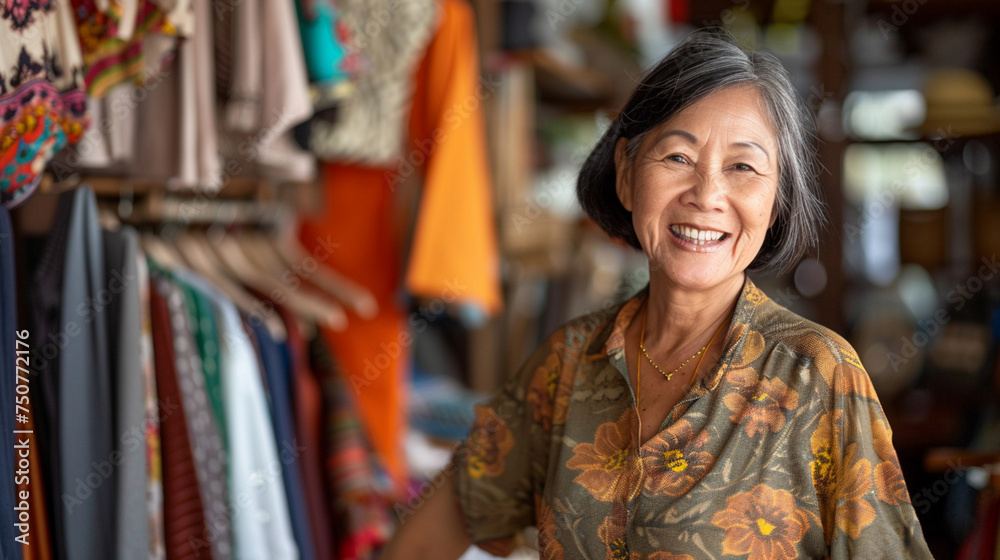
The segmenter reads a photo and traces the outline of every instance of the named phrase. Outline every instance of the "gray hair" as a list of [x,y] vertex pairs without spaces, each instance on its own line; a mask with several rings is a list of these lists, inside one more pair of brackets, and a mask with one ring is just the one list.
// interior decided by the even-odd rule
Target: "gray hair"
[[750,266],[753,270],[770,269],[786,272],[817,244],[819,228],[824,224],[823,208],[818,195],[818,168],[812,143],[811,116],[800,103],[786,71],[772,54],[744,49],[729,33],[712,30],[700,30],[691,34],[645,75],[618,116],[596,145],[582,168],[577,185],[578,198],[585,211],[611,236],[622,239],[635,248],[641,249],[629,212],[623,207],[616,194],[614,150],[619,138],[627,138],[626,154],[630,162],[634,159],[645,135],[680,111],[711,94],[733,86],[748,84],[758,91],[777,136],[779,177],[776,220],[767,233],[762,248]]

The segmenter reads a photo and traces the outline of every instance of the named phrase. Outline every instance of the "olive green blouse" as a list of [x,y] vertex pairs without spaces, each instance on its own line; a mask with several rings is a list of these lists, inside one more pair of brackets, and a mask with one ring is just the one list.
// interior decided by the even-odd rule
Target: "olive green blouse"
[[475,427],[453,457],[457,499],[472,541],[493,553],[506,553],[523,527],[538,526],[541,559],[716,560],[743,558],[754,560],[786,560],[803,558],[930,559],[891,441],[891,431],[868,376],[852,347],[838,335],[775,304],[747,278],[736,305],[720,362],[696,383],[668,416],[658,434],[639,446],[638,415],[625,366],[624,331],[646,296],[645,291],[622,305],[573,320],[553,333],[493,399],[477,409]]

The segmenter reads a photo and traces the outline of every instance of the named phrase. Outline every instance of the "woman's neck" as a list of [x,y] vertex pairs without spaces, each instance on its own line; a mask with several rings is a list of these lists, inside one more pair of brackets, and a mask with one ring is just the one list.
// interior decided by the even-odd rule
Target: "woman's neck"
[[744,275],[739,275],[708,290],[689,290],[672,283],[663,274],[651,274],[646,313],[645,344],[647,348],[655,348],[665,354],[680,352],[689,347],[701,348],[722,322],[728,319],[744,284]]

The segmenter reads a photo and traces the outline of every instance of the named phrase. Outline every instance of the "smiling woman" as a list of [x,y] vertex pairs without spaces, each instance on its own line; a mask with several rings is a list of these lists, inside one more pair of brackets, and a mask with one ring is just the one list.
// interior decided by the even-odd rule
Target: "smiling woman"
[[618,138],[615,151],[616,193],[622,205],[632,216],[632,224],[639,245],[676,288],[702,290],[720,283],[741,284],[744,271],[756,257],[777,215],[775,200],[779,182],[776,136],[758,90],[750,84],[730,87],[709,95],[682,110],[642,137],[630,158],[627,138]]
[[541,558],[790,560],[794,558],[930,559],[891,441],[891,432],[868,377],[853,348],[836,333],[796,315],[767,298],[745,274],[750,269],[791,267],[814,245],[822,219],[808,130],[787,74],[772,56],[743,49],[729,36],[696,31],[648,73],[588,159],[577,183],[583,209],[609,234],[644,252],[650,263],[650,286],[621,306],[577,318],[554,332],[494,399],[478,409],[476,425],[445,473],[438,493],[401,528],[384,558],[455,559],[471,542],[498,553],[508,552],[523,527],[537,525]]

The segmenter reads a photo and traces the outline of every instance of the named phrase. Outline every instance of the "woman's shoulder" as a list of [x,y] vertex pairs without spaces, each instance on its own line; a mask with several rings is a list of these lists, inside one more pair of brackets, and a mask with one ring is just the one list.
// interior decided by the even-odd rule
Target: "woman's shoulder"
[[757,306],[748,326],[750,333],[757,331],[755,346],[761,349],[758,367],[763,378],[779,378],[790,387],[795,387],[797,391],[817,391],[821,394],[851,396],[877,400],[871,381],[854,347],[839,334],[820,324],[802,317],[768,298],[764,298]]
[[759,305],[749,329],[758,331],[763,338],[767,346],[777,347],[804,358],[831,360],[836,364],[845,363],[858,367],[862,367],[856,350],[843,336],[825,326],[801,316],[772,300],[768,299]]

